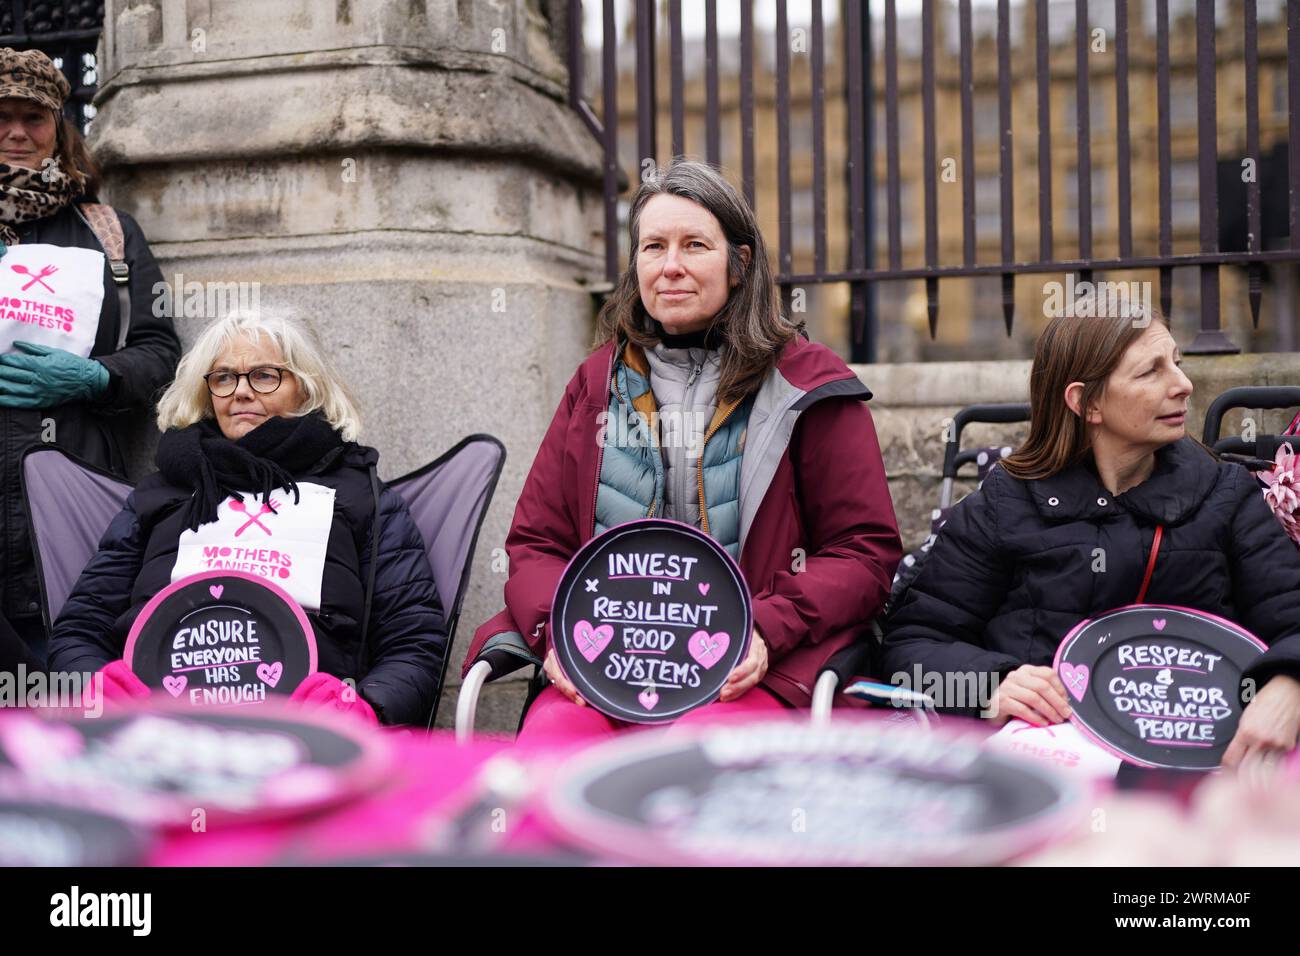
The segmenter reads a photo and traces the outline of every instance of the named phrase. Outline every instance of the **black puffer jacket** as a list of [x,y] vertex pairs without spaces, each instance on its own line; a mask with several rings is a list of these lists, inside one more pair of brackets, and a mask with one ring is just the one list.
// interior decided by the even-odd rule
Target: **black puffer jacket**
[[1153,474],[1141,484],[1114,498],[1101,484],[1091,458],[1048,479],[1021,481],[995,467],[981,487],[954,508],[916,580],[885,623],[884,678],[903,671],[913,679],[916,664],[925,673],[1006,673],[1023,664],[1050,665],[1062,638],[1081,620],[1136,601],[1157,523],[1166,526],[1146,602],[1190,607],[1238,622],[1271,646],[1248,674],[1260,686],[1276,672],[1300,676],[1300,553],[1273,517],[1253,476],[1239,465],[1219,462],[1188,437],[1158,450]]
[[[382,484],[377,523],[369,474],[379,455],[374,449],[350,444],[324,458],[316,467],[293,477],[335,489],[334,518],[329,535],[321,588],[321,610],[307,613],[318,643],[318,670],[357,681],[359,691],[386,724],[426,724],[432,710],[447,648],[445,617],[420,534],[402,497]],[[169,584],[184,524],[181,505],[189,500],[191,491],[170,486],[156,472],[140,482],[104,535],[98,551],[79,578],[51,632],[51,670],[88,672],[122,656],[130,626],[148,599]],[[378,558],[366,650],[361,647],[360,630],[371,551],[371,533],[378,527]]]
[[[110,370],[108,390],[93,402],[69,403],[49,410],[0,408],[0,611],[11,620],[40,615],[39,595],[30,540],[19,484],[19,464],[23,449],[44,440],[53,442],[93,465],[121,474],[125,472],[123,449],[129,429],[138,426],[150,403],[173,376],[182,349],[169,314],[154,315],[155,286],[164,279],[139,227],[130,216],[118,211],[125,239],[125,255],[130,271],[131,321],[124,349],[116,351],[120,328],[119,296],[106,261],[104,268],[104,294],[96,339],[91,355]],[[95,234],[72,207],[66,207],[53,215],[16,228],[22,244],[42,243],[102,251]]]

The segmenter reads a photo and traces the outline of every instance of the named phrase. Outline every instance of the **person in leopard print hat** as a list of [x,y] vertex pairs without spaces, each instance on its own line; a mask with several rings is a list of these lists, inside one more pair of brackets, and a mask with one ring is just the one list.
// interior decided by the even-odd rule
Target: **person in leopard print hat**
[[181,349],[168,309],[153,308],[163,277],[139,226],[128,214],[98,202],[99,172],[77,127],[62,114],[72,87],[62,73],[42,51],[0,48],[0,511],[0,671],[44,665],[47,625],[44,620],[19,476],[22,454],[29,446],[54,443],[94,467],[125,474],[124,446],[135,423],[147,421],[151,398],[172,379]]

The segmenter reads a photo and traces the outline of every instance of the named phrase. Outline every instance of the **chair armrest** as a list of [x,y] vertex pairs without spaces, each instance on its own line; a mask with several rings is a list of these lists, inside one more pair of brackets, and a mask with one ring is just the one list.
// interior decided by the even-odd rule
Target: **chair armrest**
[[492,673],[492,667],[490,662],[480,659],[473,665],[461,684],[457,698],[455,722],[455,738],[458,745],[467,744],[473,737],[478,700],[483,685]]
[[486,661],[491,665],[491,671],[486,680],[495,680],[528,665],[540,667],[542,663],[519,633],[512,631],[505,631],[490,637],[483,645],[475,659],[475,664]]
[[464,744],[472,740],[479,696],[484,684],[514,672],[528,665],[541,666],[541,662],[535,655],[519,633],[510,630],[494,635],[485,642],[461,685],[457,700],[455,735],[458,744]]
[[837,678],[837,684],[842,687],[848,685],[855,677],[872,675],[875,653],[875,648],[871,645],[875,638],[866,638],[848,646],[835,653],[823,666],[818,676],[819,681],[822,676],[832,672]]
[[811,703],[811,720],[814,725],[821,725],[829,722],[835,694],[837,690],[848,685],[854,678],[871,672],[874,656],[873,637],[852,644],[835,653],[823,666],[817,676]]

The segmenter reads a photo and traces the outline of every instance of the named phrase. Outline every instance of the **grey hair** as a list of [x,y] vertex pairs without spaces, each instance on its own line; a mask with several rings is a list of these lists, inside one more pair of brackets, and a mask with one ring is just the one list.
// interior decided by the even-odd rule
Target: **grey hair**
[[[629,214],[630,253],[628,265],[599,314],[596,346],[621,336],[643,348],[653,348],[658,341],[640,296],[637,269],[640,217],[648,201],[656,195],[669,194],[688,199],[703,207],[718,220],[727,244],[729,276],[739,281],[709,327],[722,333],[719,397],[722,401],[739,400],[757,391],[778,360],[783,348],[802,328],[785,316],[756,216],[741,194],[712,165],[679,158],[644,181],[632,199]],[[750,248],[748,263],[741,253],[742,245]]]
[[236,311],[206,327],[180,360],[175,377],[159,400],[156,423],[161,431],[187,427],[203,419],[215,417],[210,395],[203,376],[212,370],[213,363],[241,337],[256,343],[266,336],[280,348],[284,365],[296,376],[303,393],[303,404],[292,414],[300,416],[319,411],[346,441],[357,441],[361,428],[360,415],[353,399],[318,340],[304,324],[286,315],[266,317],[246,311]]

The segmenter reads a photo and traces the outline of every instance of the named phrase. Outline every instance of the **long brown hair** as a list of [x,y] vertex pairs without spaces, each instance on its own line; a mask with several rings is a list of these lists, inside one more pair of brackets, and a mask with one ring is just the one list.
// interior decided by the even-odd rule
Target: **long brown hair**
[[[784,315],[757,220],[747,202],[721,174],[707,164],[679,159],[645,180],[634,195],[629,214],[630,252],[628,266],[598,315],[597,347],[620,337],[649,350],[659,342],[641,299],[637,271],[640,215],[651,198],[664,193],[690,199],[710,212],[719,221],[727,244],[729,276],[739,279],[721,310],[714,317],[709,329],[721,331],[721,365],[718,395],[721,402],[739,400],[757,391],[778,360],[784,346],[798,333],[800,326]],[[749,262],[745,263],[739,247],[749,246]]]
[[98,201],[98,194],[101,183],[101,171],[86,145],[84,138],[74,122],[70,120],[60,111],[55,111],[56,135],[55,157],[58,162],[58,167],[80,186],[81,197],[89,201]]
[[1118,308],[1118,314],[1099,317],[1074,315],[1060,316],[1051,321],[1038,340],[1030,378],[1031,423],[1028,439],[999,465],[1013,476],[1025,480],[1049,478],[1084,458],[1090,448],[1085,415],[1076,415],[1065,401],[1066,387],[1073,382],[1084,383],[1079,407],[1084,410],[1102,397],[1108,377],[1116,369],[1126,351],[1154,320],[1168,326],[1168,322],[1156,309]]

